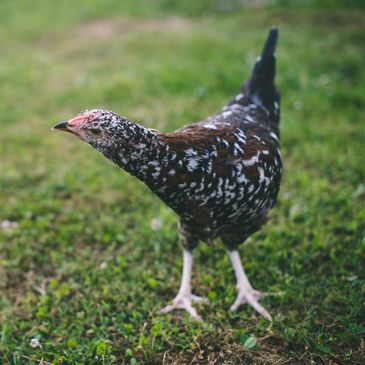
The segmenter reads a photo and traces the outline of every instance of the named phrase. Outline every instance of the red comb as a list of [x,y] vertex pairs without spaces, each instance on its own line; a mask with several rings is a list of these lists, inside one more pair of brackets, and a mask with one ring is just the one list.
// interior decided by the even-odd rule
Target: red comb
[[71,120],[68,121],[68,124],[72,126],[76,126],[81,124],[85,122],[89,122],[95,119],[96,115],[97,114],[92,113],[88,113],[88,114],[81,115],[71,119]]

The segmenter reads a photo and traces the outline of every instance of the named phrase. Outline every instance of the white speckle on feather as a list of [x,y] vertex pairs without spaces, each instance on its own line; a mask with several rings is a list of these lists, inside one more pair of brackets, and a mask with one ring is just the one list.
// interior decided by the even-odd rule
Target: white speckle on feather
[[203,127],[206,128],[211,129],[215,129],[216,130],[217,129],[216,125],[210,123],[208,124],[204,124]]
[[270,134],[272,138],[274,138],[277,142],[278,140],[278,139],[277,135],[273,132],[270,133]]
[[156,190],[154,191],[157,193],[164,193],[166,190],[166,186],[162,186],[160,187]]
[[244,153],[242,149],[240,147],[238,143],[236,143],[235,142],[234,147],[242,153]]
[[206,173],[210,174],[212,171],[212,167],[213,165],[211,160],[209,160],[206,168]]
[[265,183],[265,185],[269,185],[271,180],[269,180],[271,179],[265,176],[263,168],[259,167],[258,169],[259,175],[259,181],[262,182],[264,181]]
[[228,110],[229,111],[224,111],[222,114],[223,117],[226,118],[232,115],[232,111]]
[[255,154],[257,155],[251,157],[250,159],[246,160],[242,160],[243,164],[247,167],[249,166],[253,166],[254,164],[258,163],[259,159],[259,153]]
[[200,192],[204,190],[205,187],[204,182],[204,177],[203,180],[200,184],[199,190],[198,188],[196,191],[196,192]]
[[217,151],[215,150],[214,149],[211,153],[211,157],[214,158],[212,157],[217,157],[218,155]]
[[197,159],[191,158],[193,159],[190,159],[187,165],[188,172],[189,171],[194,171],[194,169],[198,166],[198,162]]
[[245,175],[244,174],[240,174],[242,175],[237,176],[236,181],[240,184],[244,182],[247,183],[248,181]]
[[188,156],[195,156],[197,153],[194,149],[190,148],[186,150],[185,149],[185,154]]
[[244,97],[245,96],[241,93],[239,94],[235,97],[235,101],[241,101]]
[[210,197],[206,197],[206,199],[205,197],[199,205],[200,206],[204,206],[207,202],[209,198]]

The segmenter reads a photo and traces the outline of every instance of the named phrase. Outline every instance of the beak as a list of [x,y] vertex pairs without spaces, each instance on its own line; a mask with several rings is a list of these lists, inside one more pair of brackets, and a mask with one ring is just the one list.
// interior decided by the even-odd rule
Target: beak
[[68,128],[69,126],[67,121],[63,121],[58,123],[51,129],[53,130],[57,130],[64,131],[72,133],[74,133]]

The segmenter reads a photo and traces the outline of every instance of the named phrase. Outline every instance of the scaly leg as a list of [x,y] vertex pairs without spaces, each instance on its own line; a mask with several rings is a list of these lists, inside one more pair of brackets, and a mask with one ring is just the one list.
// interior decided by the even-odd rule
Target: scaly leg
[[189,313],[191,317],[199,321],[203,321],[196,311],[192,306],[192,301],[197,303],[205,301],[207,299],[191,294],[191,276],[193,260],[192,252],[191,252],[184,248],[183,255],[183,266],[182,279],[179,291],[177,295],[173,301],[173,305],[168,305],[161,310],[162,313],[167,313],[175,309],[185,309]]
[[234,304],[229,308],[233,311],[237,310],[241,305],[247,303],[251,305],[255,310],[268,320],[272,322],[272,317],[267,311],[258,301],[262,295],[259,291],[253,289],[246,275],[242,265],[238,251],[234,250],[235,251],[228,251],[229,256],[234,269],[236,275],[237,283],[238,294]]

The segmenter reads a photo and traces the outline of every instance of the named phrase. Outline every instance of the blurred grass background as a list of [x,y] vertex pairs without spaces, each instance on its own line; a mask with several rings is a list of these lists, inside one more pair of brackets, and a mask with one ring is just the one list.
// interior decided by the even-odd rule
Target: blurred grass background
[[[363,1],[242,1],[238,0],[218,1],[124,1],[108,0],[31,2],[3,0],[0,5],[0,203],[0,364],[7,364],[167,364],[362,364],[364,357],[365,168],[364,73],[365,14]],[[277,57],[277,83],[282,95],[281,137],[285,168],[279,203],[268,225],[241,248],[244,264],[255,288],[276,294],[262,300],[276,320],[271,331],[250,307],[233,314],[226,312],[235,298],[234,275],[223,249],[198,248],[193,282],[198,294],[210,296],[210,304],[199,309],[206,322],[202,325],[193,322],[183,313],[162,317],[157,311],[175,295],[180,280],[181,262],[175,215],[139,182],[110,164],[84,144],[71,137],[49,132],[54,123],[72,116],[84,109],[95,107],[108,108],[150,127],[169,131],[217,112],[238,90],[241,83],[248,75],[272,24],[281,29]],[[156,218],[162,221],[161,229],[152,231],[149,223]],[[42,347],[30,347],[31,339],[37,339]]]

